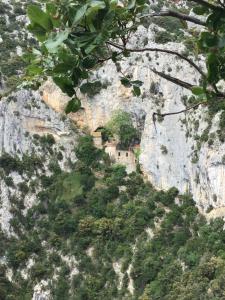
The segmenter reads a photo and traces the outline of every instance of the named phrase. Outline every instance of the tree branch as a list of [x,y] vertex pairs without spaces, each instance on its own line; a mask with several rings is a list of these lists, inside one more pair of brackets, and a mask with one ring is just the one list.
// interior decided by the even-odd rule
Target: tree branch
[[[196,85],[193,85],[189,83],[183,81],[169,75],[159,71],[154,70],[156,69],[151,69],[151,71],[163,78],[177,85],[187,89],[189,90],[193,90],[191,89]],[[211,93],[212,92],[214,93],[216,98],[220,101],[224,101],[225,99],[225,93],[218,91],[217,87],[209,86],[207,90],[207,92]]]
[[177,52],[170,50],[158,48],[132,48],[125,48],[121,45],[117,44],[113,42],[106,42],[110,45],[118,49],[125,51],[125,50],[131,52],[135,53],[148,52],[155,52],[153,51],[174,55],[187,62],[193,67],[204,77],[206,76],[202,70],[190,59],[183,55]]
[[167,11],[162,11],[158,13],[155,13],[147,15],[142,16],[139,18],[150,17],[162,17],[166,16],[178,18],[178,19],[188,21],[199,25],[206,26],[206,22],[200,20],[194,17],[184,14],[171,10],[165,10]]
[[193,109],[197,108],[198,106],[203,104],[207,104],[207,101],[204,101],[200,102],[192,106],[191,106],[179,111],[167,113],[162,113],[164,114],[154,112],[153,114],[154,116],[157,115],[163,117],[170,115],[175,115],[186,112]]
[[[101,59],[98,59],[98,63],[102,63],[101,64],[107,61],[112,59],[112,56],[109,56],[109,57]],[[118,53],[117,56],[121,55],[123,52],[124,51],[122,51]]]
[[165,79],[173,83],[189,90],[193,90],[191,89],[195,86],[191,84],[183,81],[179,79],[173,77],[162,72],[156,71],[155,69],[151,69],[151,71],[152,71],[156,74]]
[[187,112],[188,111],[196,108],[203,104],[207,104],[207,101],[204,101],[200,102],[196,104],[179,111],[167,113],[163,113],[163,114],[161,113],[153,112],[152,117],[153,123],[156,131],[157,131],[156,126],[156,116],[159,116],[164,118],[165,116],[174,115],[175,115]]

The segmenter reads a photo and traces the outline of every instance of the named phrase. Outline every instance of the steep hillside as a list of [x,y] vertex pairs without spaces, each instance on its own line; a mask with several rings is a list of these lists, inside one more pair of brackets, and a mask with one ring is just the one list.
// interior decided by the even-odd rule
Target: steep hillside
[[[154,125],[152,114],[159,111],[164,112],[176,112],[184,109],[185,103],[193,101],[190,92],[169,82],[153,73],[150,69],[158,69],[178,78],[188,78],[191,84],[197,84],[199,78],[195,70],[175,57],[170,55],[153,53],[147,53],[143,55],[131,54],[125,62],[121,62],[119,66],[123,74],[133,74],[134,78],[143,81],[142,93],[141,97],[134,97],[131,89],[123,87],[120,80],[121,76],[115,63],[108,63],[94,75],[94,78],[101,79],[105,86],[97,95],[81,96],[84,110],[69,116],[81,125],[87,124],[93,131],[107,123],[115,110],[120,109],[130,112],[133,117],[134,124],[142,130],[140,163],[144,172],[154,186],[160,189],[165,189],[175,186],[183,193],[188,192],[192,193],[195,200],[201,211],[206,211],[209,206],[217,208],[223,207],[225,202],[224,179],[225,168],[224,163],[225,150],[224,145],[223,122],[220,117],[221,111],[215,106],[214,110],[209,111],[203,106],[189,112],[165,117],[164,120],[158,119]],[[59,89],[55,88],[49,81],[42,88],[45,101],[52,107],[62,111],[68,99],[60,93]],[[133,46],[145,44],[150,47],[155,47],[153,26],[149,28],[140,27],[132,42]],[[186,46],[170,41],[165,47],[179,52],[186,51]],[[204,67],[204,60],[199,56],[198,63]]]
[[[224,299],[225,247],[224,221],[215,217],[225,217],[225,195],[224,176],[225,172],[224,115],[216,105],[209,111],[203,106],[187,113],[159,118],[154,123],[153,112],[174,112],[184,109],[186,103],[192,104],[193,100],[190,93],[156,75],[151,69],[156,69],[180,78],[187,78],[193,85],[198,82],[199,76],[189,65],[172,56],[146,52],[141,55],[132,53],[126,60],[119,63],[106,62],[104,67],[92,73],[93,78],[101,80],[101,87],[85,95],[78,95],[82,101],[82,109],[67,116],[64,111],[69,98],[64,94],[48,79],[38,91],[20,89],[1,99],[0,106],[0,299],[8,300],[175,300]],[[14,88],[20,80],[25,62],[21,58],[21,53],[35,42],[24,27],[26,22],[25,11],[27,4],[34,1],[5,1],[0,2],[0,30],[1,76],[0,89]],[[104,150],[95,148],[91,134],[99,128],[103,129],[117,109],[130,113],[134,125],[141,134],[140,154],[138,171],[128,174],[123,166],[114,164]],[[152,22],[144,21],[130,42],[132,46],[158,46],[187,53],[191,43],[179,43],[188,33],[188,28],[170,18],[159,18]],[[120,81],[123,73],[133,75],[135,80],[143,80],[142,96],[134,97],[131,88],[125,88]],[[204,58],[196,56],[195,61],[204,69]],[[164,1],[157,1],[156,9],[162,8]]]
[[[32,206],[36,202],[35,198],[34,191],[39,189],[36,182],[37,178],[43,174],[50,172],[49,166],[61,168],[65,170],[69,168],[69,162],[75,160],[74,149],[78,134],[76,129],[70,121],[65,119],[60,115],[50,109],[41,101],[40,96],[36,93],[22,90],[17,93],[11,95],[0,102],[0,133],[0,148],[1,160],[0,165],[3,169],[6,168],[6,172],[1,172],[1,199],[0,218],[3,231],[10,232],[9,221],[11,218],[11,206],[10,201],[11,197],[16,197],[21,194],[19,186],[26,191],[24,199],[26,209]],[[36,175],[30,176],[30,172],[36,170]]]
[[[207,224],[206,219],[200,215],[190,196],[179,196],[177,190],[173,188],[166,192],[156,191],[149,183],[145,183],[141,174],[133,173],[127,176],[124,167],[111,164],[107,155],[94,147],[90,135],[80,138],[75,152],[78,160],[64,172],[55,161],[47,163],[43,158],[25,156],[21,161],[14,156],[2,155],[0,159],[2,182],[8,186],[11,219],[10,223],[11,235],[1,232],[0,296],[4,299],[21,299],[50,300],[71,299],[75,300],[110,299],[170,299],[198,299],[204,295],[204,299],[223,298],[222,282],[225,268],[224,259],[224,240],[223,221],[218,219]],[[45,137],[45,160],[49,152],[52,159],[56,155],[60,159],[51,144],[52,139]],[[36,195],[32,202],[32,195]]]
[[[151,182],[158,188],[166,189],[175,185],[182,192],[188,192],[192,193],[197,204],[202,211],[206,211],[209,206],[217,208],[224,206],[224,158],[225,152],[224,145],[223,120],[220,120],[220,110],[215,106],[210,112],[201,106],[195,111],[190,111],[184,114],[169,116],[157,123],[155,128],[152,116],[153,112],[173,112],[182,110],[187,102],[192,103],[193,99],[189,98],[191,94],[179,87],[154,74],[150,69],[155,69],[179,78],[188,78],[191,84],[197,84],[200,76],[192,67],[175,56],[150,52],[146,52],[142,54],[132,54],[124,61],[114,64],[109,62],[92,77],[96,79],[101,79],[102,87],[92,95],[83,98],[82,105],[84,109],[76,114],[71,114],[72,119],[80,126],[88,125],[91,130],[104,126],[111,116],[113,111],[120,108],[132,113],[134,122],[142,131],[141,153],[140,160],[144,172]],[[187,54],[190,47],[194,47],[189,40],[184,38],[193,27],[184,30],[181,23],[171,18],[155,18],[144,22],[130,42],[131,46],[146,47],[161,47]],[[54,85],[46,83],[42,88],[43,96],[46,103],[59,112],[63,112],[66,103],[69,99],[62,95]],[[11,5],[7,2],[2,4],[2,19],[7,21],[4,12],[9,12],[12,16],[10,25],[24,26],[25,21],[24,10],[29,1],[23,3],[20,10],[18,10],[18,3]],[[122,74],[134,74],[134,79],[142,80],[144,83],[141,97],[133,97],[132,90],[121,85],[120,78]],[[7,72],[11,68],[16,72],[13,61],[3,60],[1,66],[5,78],[11,78]],[[24,30],[20,32],[23,36],[24,45],[28,46],[28,41],[32,41]],[[194,60],[205,69],[203,57],[195,56]],[[18,30],[14,35],[10,34],[7,38],[15,43],[18,38]],[[4,54],[8,53],[8,43],[4,43],[2,50]],[[163,6],[163,1],[154,5],[157,11]],[[10,57],[14,57],[20,62],[22,61],[11,53]],[[186,43],[180,45],[180,38]],[[165,35],[165,29],[171,33]],[[24,23],[18,23],[22,18]],[[5,64],[11,67],[5,68]]]
[[9,89],[13,88],[20,83],[20,77],[17,75],[20,75],[24,66],[25,66],[25,62],[21,58],[21,56],[26,49],[35,45],[35,41],[32,37],[26,30],[27,17],[26,16],[26,8],[29,3],[32,3],[32,1],[16,1],[3,0],[0,4],[0,53],[1,57],[0,68],[0,90],[1,88],[1,84],[4,89]]

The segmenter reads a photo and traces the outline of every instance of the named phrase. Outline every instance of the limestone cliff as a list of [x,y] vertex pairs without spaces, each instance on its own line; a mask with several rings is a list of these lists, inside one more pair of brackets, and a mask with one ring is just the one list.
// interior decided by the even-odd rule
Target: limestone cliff
[[[47,81],[38,92],[22,90],[0,101],[0,159],[5,153],[22,160],[24,156],[37,157],[44,162],[42,168],[37,168],[31,177],[26,170],[22,173],[15,171],[0,174],[0,229],[9,236],[19,237],[12,229],[10,223],[17,212],[13,202],[23,200],[19,208],[22,216],[26,216],[27,210],[40,200],[38,193],[45,189],[40,183],[42,177],[46,178],[51,177],[51,170],[49,166],[52,162],[57,163],[62,170],[69,170],[71,162],[76,160],[73,150],[76,144],[79,133],[73,122],[83,129],[88,126],[91,132],[106,124],[110,119],[114,110],[121,109],[131,113],[135,126],[139,128],[142,134],[140,162],[143,172],[151,183],[158,189],[167,189],[173,186],[177,187],[181,193],[191,192],[197,205],[202,212],[206,212],[209,207],[214,207],[207,217],[225,216],[225,145],[218,139],[217,132],[219,120],[219,113],[210,120],[210,127],[208,113],[206,107],[200,107],[194,111],[167,117],[163,120],[158,119],[154,125],[152,114],[157,111],[166,112],[178,111],[183,109],[186,98],[190,93],[154,74],[151,69],[156,69],[194,84],[198,83],[199,76],[194,69],[174,56],[147,52],[142,54],[133,54],[118,65],[110,62],[106,63],[104,67],[94,73],[93,78],[101,80],[105,84],[100,93],[89,97],[80,94],[82,101],[82,108],[79,112],[69,114],[70,120],[64,115],[64,109],[69,98],[63,94],[51,81]],[[43,280],[36,281],[32,289],[32,300],[52,300],[50,289],[52,282],[57,278],[60,268],[55,268],[53,276]],[[154,25],[147,28],[140,26],[137,33],[130,42],[132,46],[154,47]],[[123,277],[127,276],[128,284],[128,289],[132,295],[135,289],[131,261],[126,272],[122,274],[122,265],[119,259],[112,264],[114,271],[118,278],[118,290],[122,287]],[[134,97],[131,90],[121,85],[119,68],[125,74],[132,74],[135,80],[143,81],[142,93],[141,97]],[[73,253],[69,255],[57,251],[70,273],[70,279],[79,272],[78,263]],[[30,276],[32,267],[39,258],[32,253],[24,266],[18,270],[25,280]],[[186,49],[183,45],[171,42],[161,46],[181,52]],[[210,143],[206,140],[198,141],[206,129],[211,139]],[[53,137],[51,148],[46,150],[46,141],[45,137]],[[48,241],[42,240],[42,246],[46,248],[46,255],[54,253],[46,246]],[[16,282],[17,278],[9,275],[14,272],[8,267],[7,278]],[[150,227],[146,229],[149,240],[153,238],[154,232]],[[94,248],[89,247],[86,254],[92,259]],[[204,68],[204,60],[200,57],[196,59],[198,64]],[[4,88],[4,80],[0,80],[0,88]],[[159,229],[161,220],[153,224]],[[35,164],[35,160],[31,160],[31,164]],[[135,245],[132,250],[135,254]]]
[[[133,96],[131,91],[120,84],[120,75],[113,63],[109,63],[95,73],[94,77],[110,84],[97,95],[92,97],[82,97],[83,111],[76,114],[71,114],[71,118],[81,125],[87,125],[92,130],[104,125],[110,118],[113,111],[119,108],[123,109],[131,113],[134,121],[142,130],[140,163],[144,172],[151,182],[159,189],[166,189],[173,186],[177,187],[181,193],[189,192],[193,194],[195,200],[200,209],[204,212],[211,205],[217,208],[225,205],[225,187],[224,182],[225,166],[222,162],[222,158],[225,152],[225,146],[215,138],[214,143],[209,146],[207,142],[203,142],[200,147],[196,145],[196,136],[201,135],[208,125],[206,108],[202,107],[195,111],[167,117],[162,122],[157,122],[155,128],[152,118],[152,113],[157,111],[166,112],[178,111],[184,108],[184,96],[190,96],[189,92],[155,75],[150,69],[155,68],[178,78],[184,79],[193,84],[198,84],[198,75],[195,70],[186,63],[180,61],[177,57],[169,55],[160,55],[156,53],[146,53],[142,55],[133,54],[125,61],[121,63],[121,68],[124,74],[134,74],[134,79],[143,80],[142,96],[138,98]],[[45,101],[57,110],[64,105],[59,104],[62,98],[65,106],[65,97],[59,97],[59,90],[52,91],[52,84],[48,82],[43,88]],[[140,27],[135,38],[131,41],[132,45],[140,44],[147,38],[149,47],[154,47],[152,28]],[[185,48],[179,43],[167,43],[166,48],[182,52]],[[209,133],[213,134],[217,130],[218,122],[218,114],[214,119]],[[204,61],[198,58],[198,64],[204,67]]]
[[28,152],[37,151],[33,142],[32,141],[32,135],[35,134],[41,135],[46,134],[52,134],[56,140],[63,144],[68,140],[67,146],[70,147],[71,133],[69,127],[69,121],[61,117],[63,116],[50,109],[41,99],[38,93],[25,90],[21,90],[15,94],[13,94],[0,102],[0,133],[1,131],[0,140],[0,153],[5,152],[13,154],[20,154]]
[[[74,147],[76,143],[76,138],[77,134],[70,121],[65,119],[59,114],[47,106],[41,99],[38,93],[22,90],[4,99],[0,103],[0,154],[8,153],[14,157],[23,157],[23,155],[34,155],[41,158],[44,154],[47,163],[51,158],[51,154],[45,152],[40,144],[37,144],[37,137],[49,135],[53,136],[55,141],[54,147],[55,151],[61,151],[63,158],[59,163],[62,169],[67,169],[67,159],[74,160]],[[1,228],[8,234],[12,233],[9,224],[11,217],[10,211],[11,207],[10,198],[14,195],[19,195],[18,184],[25,180],[28,184],[34,178],[30,178],[25,175],[23,176],[13,171],[10,175],[14,183],[14,187],[8,187],[2,177],[0,185],[0,220]],[[30,191],[26,197],[26,210],[37,200],[35,194]],[[44,173],[41,169],[39,176]]]

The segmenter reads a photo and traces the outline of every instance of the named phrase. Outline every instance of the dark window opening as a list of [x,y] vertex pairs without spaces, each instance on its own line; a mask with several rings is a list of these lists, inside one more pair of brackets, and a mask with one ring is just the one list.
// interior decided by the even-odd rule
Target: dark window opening
[[118,156],[120,156],[120,152],[118,152]]
[[126,153],[126,157],[128,157],[128,153]]

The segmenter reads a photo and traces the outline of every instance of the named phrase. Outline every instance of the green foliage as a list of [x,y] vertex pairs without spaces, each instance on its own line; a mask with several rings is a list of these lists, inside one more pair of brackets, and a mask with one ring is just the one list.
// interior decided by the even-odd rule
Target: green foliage
[[150,87],[150,92],[155,95],[158,93],[158,88],[156,83],[152,81]]
[[[13,5],[9,5],[5,3],[0,3],[0,34],[3,41],[2,41],[0,49],[1,60],[0,65],[0,73],[2,73],[7,88],[12,90],[22,83],[22,76],[23,70],[26,64],[17,53],[18,46],[23,52],[27,50],[28,47],[33,47],[36,43],[34,39],[27,35],[27,33],[24,29],[24,19],[20,17],[26,14],[25,6],[27,5],[27,1],[22,0],[17,3],[13,1]],[[7,22],[5,21],[7,16]]]
[[[157,18],[153,18],[152,22],[158,26],[164,29],[165,30],[156,30],[154,38],[156,43],[165,44],[169,42],[174,42],[183,41],[184,35],[183,29],[184,30],[186,26],[186,24],[185,23],[178,19],[171,17],[159,17]],[[150,25],[148,19],[146,19],[144,25]]]
[[[90,96],[92,96],[99,92],[103,85],[98,80],[91,82],[83,82],[83,80],[88,78],[90,74],[88,70],[96,69],[110,54],[113,61],[116,62],[120,55],[116,52],[111,53],[107,44],[111,39],[121,38],[125,39],[139,25],[135,23],[135,16],[144,10],[147,1],[130,1],[123,6],[119,5],[116,1],[92,1],[89,0],[66,3],[62,2],[48,3],[42,9],[33,4],[28,6],[27,13],[31,24],[27,27],[36,37],[42,45],[38,51],[34,51],[26,57],[32,66],[32,74],[27,68],[27,79],[39,79],[40,75],[51,75],[55,83],[66,93],[71,97],[74,97],[76,87],[80,87],[80,91]],[[140,81],[130,81],[133,88],[133,92],[135,96],[140,96]],[[123,56],[130,55],[124,51]],[[134,25],[131,27],[126,25],[129,23]]]
[[106,180],[107,184],[111,185],[115,185],[117,186],[121,185],[125,182],[124,180],[126,176],[126,171],[124,166],[116,165],[111,167],[107,169],[106,170]]
[[67,174],[61,174],[63,175],[59,177],[58,181],[55,182],[55,195],[57,198],[55,199],[61,199],[58,201],[70,201],[75,197],[81,195],[83,190],[81,185],[82,181],[81,175],[79,173],[73,172],[75,173]]
[[[224,245],[225,239],[223,220],[216,219],[208,223],[200,214],[189,196],[179,196],[177,190],[173,188],[166,192],[156,191],[148,184],[144,182],[141,175],[135,173],[127,175],[122,167],[105,166],[103,153],[94,147],[91,136],[81,137],[75,152],[78,160],[72,171],[64,174],[53,157],[49,165],[50,179],[45,175],[40,178],[40,183],[43,189],[39,194],[37,203],[23,216],[20,211],[21,201],[11,201],[13,218],[10,223],[17,235],[0,239],[4,244],[1,250],[1,255],[13,270],[16,280],[16,288],[6,279],[5,270],[0,270],[0,297],[12,299],[31,299],[31,287],[44,278],[52,278],[51,292],[54,299],[153,299],[171,300],[178,299],[223,299],[225,263]],[[107,43],[120,40],[125,41],[137,27],[138,23],[136,17],[143,13],[145,1],[126,1],[124,6],[118,5],[117,1],[58,1],[47,3],[41,9],[33,5],[27,9],[31,22],[29,29],[40,41],[40,48],[29,55],[27,62],[33,63],[27,70],[27,78],[39,79],[41,75],[50,75],[62,90],[72,98],[66,112],[76,111],[79,107],[74,102],[75,89],[79,88],[90,97],[100,90],[100,83],[87,81],[91,70],[95,70],[105,60],[111,58],[115,62],[131,54],[126,50],[121,53],[110,53]],[[196,34],[198,53],[205,55],[207,63],[207,73],[201,87],[194,87],[193,92],[196,96],[196,101],[207,97],[211,114],[225,108],[216,99],[215,83],[224,78],[224,9],[204,9],[200,6],[194,9],[196,14],[205,15],[207,19],[207,25],[200,35]],[[21,174],[25,171],[32,176],[42,167],[42,162],[33,155],[18,159],[4,153],[0,159],[0,166],[7,176],[12,170]],[[117,136],[126,148],[137,136],[129,115],[120,113],[109,125],[110,131]],[[71,283],[70,273],[72,268],[61,263],[60,255],[75,256],[80,274],[74,276]],[[121,79],[122,84],[133,89],[134,96],[139,96],[141,83],[135,82],[127,75]],[[36,261],[31,270],[31,278],[25,279],[21,278],[20,273],[31,257]],[[118,291],[118,279],[113,267],[113,262],[122,262],[123,279],[122,288]],[[129,278],[127,274],[130,265],[130,276],[134,282],[135,292],[131,297],[127,288]],[[42,143],[48,151],[54,144],[53,138],[43,138]],[[15,46],[12,40],[6,40],[9,50]],[[23,184],[19,186],[24,195],[27,191],[27,187]],[[223,121],[224,117],[222,112],[220,125],[222,138]],[[1,19],[2,27],[6,26],[5,20]],[[0,6],[0,11],[5,11],[5,7]],[[175,198],[180,203],[175,205]],[[163,40],[169,38],[164,34]],[[90,257],[90,249],[94,249]],[[158,3],[162,8],[164,3]],[[59,276],[55,277],[54,270]]]
[[140,87],[142,86],[143,82],[138,80],[133,81],[129,78],[131,77],[125,77],[121,78],[121,83],[126,87],[132,87],[133,89],[133,95],[138,97],[139,95],[140,97],[141,92]]
[[7,174],[8,174],[12,171],[17,171],[21,172],[21,166],[20,162],[18,158],[14,158],[9,155],[10,154],[4,153],[3,154],[0,158],[0,167],[3,168],[6,173]]
[[85,136],[80,138],[78,145],[75,152],[78,159],[88,166],[97,162],[97,161],[101,156],[101,151],[94,147],[92,137],[90,136]]
[[87,94],[89,97],[94,96],[99,93],[102,88],[102,83],[99,81],[96,81],[92,82],[88,82],[81,85],[80,89],[83,94]]
[[22,182],[18,184],[18,187],[21,192],[25,195],[28,193],[29,189],[29,188],[25,182]]
[[[173,17],[144,18],[143,15],[150,10],[158,12],[164,7],[164,0],[157,4],[149,4],[146,0],[140,1],[124,1],[122,5],[116,0],[94,1],[87,0],[66,3],[62,2],[51,3],[51,10],[47,0],[42,9],[31,4],[28,8],[28,13],[31,23],[28,27],[40,42],[40,48],[29,54],[31,67],[27,71],[27,80],[40,80],[40,76],[44,77],[50,75],[58,86],[73,99],[66,112],[76,111],[80,108],[80,104],[76,97],[75,91],[79,88],[81,92],[91,97],[97,94],[101,90],[102,85],[98,78],[93,79],[91,70],[95,70],[106,61],[111,59],[116,64],[118,72],[122,71],[118,62],[130,56],[132,52],[139,52],[139,48],[130,50],[126,46],[130,38],[140,24],[148,27],[152,22],[162,29],[155,32],[155,42],[163,44],[179,40],[184,42],[188,47],[188,54],[196,55],[201,54],[205,57],[207,70],[206,74],[202,76],[199,86],[192,88],[197,102],[206,100],[209,107],[216,105],[220,107],[216,111],[224,110],[224,105],[217,104],[225,97],[219,91],[217,84],[220,80],[225,78],[224,64],[225,60],[225,32],[224,28],[225,12],[224,6],[220,3],[210,7],[203,3],[194,7],[195,13],[206,19],[206,24],[203,31],[188,29],[187,22]],[[142,81],[133,80],[132,74],[122,74],[121,83],[128,88],[132,88],[133,96],[140,97]],[[183,12],[189,15],[191,4],[185,9],[169,4],[169,8]],[[189,36],[184,35],[184,30],[188,30]],[[221,142],[225,137],[220,135]]]
[[46,147],[50,146],[50,147],[54,145],[55,144],[55,140],[53,136],[50,134],[46,134],[48,135],[44,135],[40,137],[40,141],[43,146],[48,146]]
[[0,298],[1,300],[10,299],[16,299],[14,298],[10,298],[8,297],[11,293],[14,288],[15,288],[11,282],[7,279],[6,274],[6,268],[5,266],[1,264],[0,267]]
[[27,10],[27,14],[32,23],[31,23],[34,27],[35,25],[41,27],[42,27],[43,30],[48,31],[52,30],[53,29],[53,25],[51,21],[51,18],[45,13],[37,6],[35,5],[29,5]]
[[[105,165],[98,150],[94,147],[90,136],[83,136],[79,141],[77,151],[79,159],[69,172],[58,172],[58,168],[52,168],[52,176],[42,175],[40,181],[42,189],[34,206],[28,210],[24,217],[20,212],[21,199],[11,199],[13,218],[10,223],[18,237],[0,235],[3,246],[0,253],[5,256],[8,266],[12,268],[17,282],[16,288],[0,273],[0,295],[12,295],[13,299],[31,299],[32,287],[43,279],[51,278],[51,294],[54,299],[94,299],[98,300],[113,299],[160,299],[164,300],[185,299],[222,299],[225,267],[224,245],[225,241],[224,223],[222,219],[217,219],[207,223],[204,217],[199,214],[194,202],[190,196],[186,195],[181,196],[176,188],[165,191],[155,191],[149,183],[145,183],[142,176],[136,173],[127,175],[123,166]],[[118,289],[118,277],[113,268],[115,262],[121,262],[121,270],[124,274],[121,289]],[[20,277],[20,273],[31,257],[34,261],[27,280]],[[129,294],[128,287],[129,278],[127,273],[131,263],[130,276],[133,280],[135,291],[133,296]],[[76,257],[76,264],[71,266],[63,257]],[[74,266],[80,271],[71,277]]]
[[128,148],[135,139],[138,139],[138,131],[134,128],[130,113],[120,110],[114,112],[112,116],[110,121],[107,123],[106,127],[108,130],[110,132],[118,139],[120,143],[123,148]]
[[14,156],[14,157],[7,153],[3,153],[1,157],[0,158],[0,168],[1,168],[5,171],[6,175],[13,171],[17,172],[20,174],[26,172],[28,173],[38,169],[38,168],[42,168],[43,164],[43,163],[40,158],[33,154],[29,156],[27,155],[23,155],[22,159],[20,159],[16,156]]
[[7,186],[12,187],[14,186],[14,183],[12,177],[8,176],[9,177],[4,177],[4,180]]
[[169,35],[167,31],[156,31],[154,38],[155,38],[155,42],[161,44],[165,44],[169,42],[174,42],[176,41],[176,37],[170,34]]
[[73,112],[73,113],[78,111],[80,109],[81,105],[81,103],[79,99],[75,98],[74,98],[72,99],[68,102],[68,103],[66,107],[65,112],[67,114],[71,112]]

